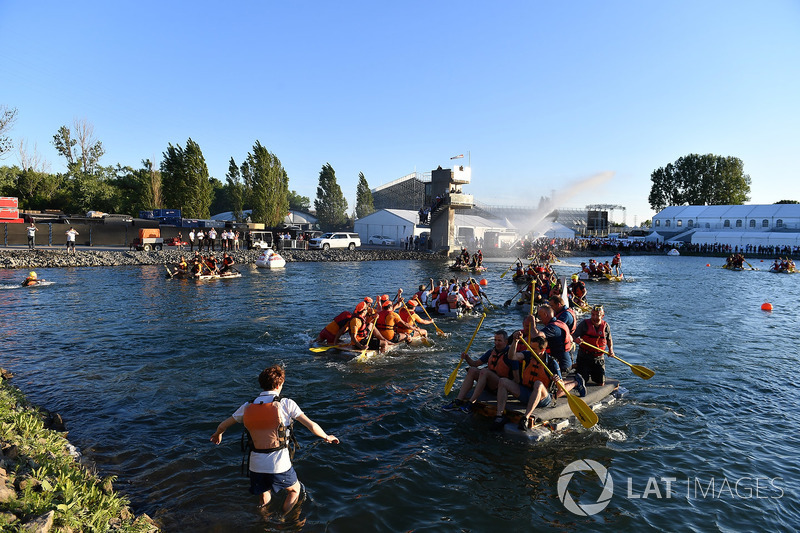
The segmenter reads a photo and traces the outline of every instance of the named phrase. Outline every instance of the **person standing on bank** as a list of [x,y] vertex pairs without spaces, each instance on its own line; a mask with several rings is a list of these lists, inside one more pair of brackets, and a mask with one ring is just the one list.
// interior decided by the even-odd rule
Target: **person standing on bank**
[[260,373],[258,380],[263,392],[252,402],[245,403],[230,417],[221,422],[210,439],[212,443],[219,444],[225,431],[238,422],[242,422],[250,435],[252,443],[249,461],[250,493],[260,496],[259,508],[265,508],[270,502],[273,494],[283,489],[287,489],[287,495],[283,505],[283,514],[288,513],[299,499],[301,486],[291,462],[288,446],[294,420],[298,421],[328,444],[339,444],[338,438],[328,434],[315,422],[308,418],[294,401],[280,396],[285,380],[285,369],[279,365],[272,365]]
[[194,229],[190,229],[190,231],[188,235],[189,239],[190,248],[190,252],[192,252],[194,247],[195,241],[195,234]]
[[35,225],[34,221],[32,219],[30,225],[27,229],[28,245],[30,250],[35,250],[35,234],[38,229]]
[[73,255],[75,254],[75,237],[80,234],[71,226],[65,233],[66,237],[66,241],[67,253],[71,250]]

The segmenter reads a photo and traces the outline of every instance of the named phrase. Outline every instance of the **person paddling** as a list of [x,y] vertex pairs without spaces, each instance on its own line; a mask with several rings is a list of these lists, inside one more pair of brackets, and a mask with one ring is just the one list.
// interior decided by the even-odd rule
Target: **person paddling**
[[287,493],[282,509],[284,514],[288,513],[299,500],[301,485],[292,464],[292,454],[289,450],[289,443],[293,438],[293,422],[297,420],[314,434],[330,444],[339,444],[339,439],[333,435],[327,434],[320,426],[305,415],[295,401],[280,396],[285,382],[285,369],[279,365],[273,365],[262,371],[258,378],[259,384],[264,391],[253,401],[245,403],[230,417],[221,422],[209,440],[215,444],[220,444],[224,432],[236,423],[243,423],[252,441],[250,448],[249,463],[250,493],[259,496],[258,508],[265,508],[270,502],[273,495],[285,489]]
[[37,275],[35,271],[31,271],[26,279],[22,282],[22,286],[25,287],[39,284],[40,282],[45,280],[39,280]]

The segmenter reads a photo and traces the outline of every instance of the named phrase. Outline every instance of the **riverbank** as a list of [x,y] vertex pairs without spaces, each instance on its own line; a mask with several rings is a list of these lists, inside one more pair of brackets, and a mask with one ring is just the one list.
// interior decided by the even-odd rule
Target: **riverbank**
[[0,528],[4,531],[33,531],[45,533],[51,530],[66,531],[101,531],[146,533],[159,531],[158,527],[145,513],[136,518],[129,507],[128,499],[113,490],[113,477],[99,478],[93,472],[92,466],[66,438],[66,429],[59,415],[46,412],[30,404],[22,393],[7,381],[12,375],[0,368]]
[[[75,254],[69,254],[62,248],[42,248],[34,250],[8,249],[0,249],[0,268],[12,269],[43,268],[120,266],[176,264],[182,254],[188,259],[192,258],[193,252],[169,249],[161,251],[131,251],[121,247],[116,249],[108,247],[101,250],[78,249]],[[447,257],[441,254],[400,250],[383,249],[335,250],[284,250],[279,252],[287,262],[335,262],[358,261],[408,260],[440,260]],[[261,254],[261,250],[238,250],[230,253],[236,264],[253,264]],[[217,258],[222,257],[222,251],[216,251]]]

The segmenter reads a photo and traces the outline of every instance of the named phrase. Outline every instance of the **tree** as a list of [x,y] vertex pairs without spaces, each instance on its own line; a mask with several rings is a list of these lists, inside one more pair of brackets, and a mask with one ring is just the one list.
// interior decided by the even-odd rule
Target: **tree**
[[12,149],[13,145],[11,138],[6,135],[12,129],[17,117],[17,108],[10,108],[5,105],[0,105],[0,158],[4,157]]
[[56,149],[67,161],[68,173],[74,176],[81,172],[88,175],[94,174],[98,167],[100,158],[105,154],[101,141],[95,140],[93,125],[84,119],[76,119],[73,124],[74,132],[66,126],[61,126],[53,139],[53,143]]
[[648,199],[652,210],[659,211],[670,205],[739,205],[749,200],[750,184],[750,176],[743,173],[743,161],[734,157],[726,157],[709,154],[704,155],[690,154],[680,158],[674,163],[655,170],[651,175],[652,186]]
[[289,209],[288,192],[288,176],[279,159],[265,148],[257,140],[253,147],[252,153],[248,153],[246,160],[240,168],[242,176],[246,184],[251,184],[252,192],[251,197],[252,221],[274,227],[283,223]]
[[288,193],[289,209],[298,211],[309,212],[311,209],[310,197],[300,196],[296,191],[293,190]]
[[183,217],[204,219],[209,217],[209,210],[212,200],[212,186],[210,181],[207,167],[201,150],[198,144],[189,138],[184,149],[180,145],[176,146],[169,145],[167,151],[163,153],[163,159],[161,166],[163,197],[165,205],[169,208],[181,208]]
[[238,222],[242,222],[244,191],[244,186],[241,180],[240,170],[232,157],[229,162],[229,169],[226,178],[229,198],[233,217]]
[[339,229],[344,227],[347,222],[347,212],[348,204],[336,180],[335,171],[328,162],[321,168],[317,190],[317,197],[314,203],[316,211],[316,215],[322,228],[331,229]]
[[782,200],[775,203],[776,204],[798,204],[799,202],[795,200]]
[[359,172],[359,179],[357,187],[356,210],[356,218],[360,219],[375,212],[373,198],[371,191],[363,172]]

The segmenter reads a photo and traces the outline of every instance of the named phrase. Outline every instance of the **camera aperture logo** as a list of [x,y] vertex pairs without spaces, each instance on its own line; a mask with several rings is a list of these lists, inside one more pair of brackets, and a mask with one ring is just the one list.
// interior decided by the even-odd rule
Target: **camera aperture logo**
[[[574,514],[581,516],[590,516],[601,512],[609,503],[613,495],[613,479],[604,466],[597,462],[589,459],[584,460],[577,460],[567,465],[561,473],[557,485],[557,491],[560,501],[564,504],[565,508]],[[576,502],[570,493],[568,487],[573,477],[576,472],[587,472],[592,471],[597,475],[602,486],[602,490],[596,502],[583,504]]]

